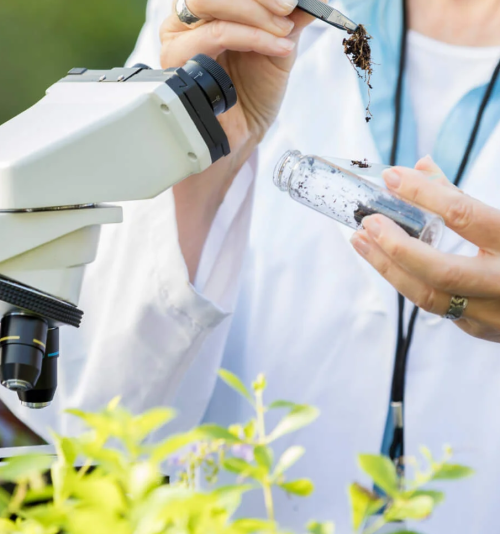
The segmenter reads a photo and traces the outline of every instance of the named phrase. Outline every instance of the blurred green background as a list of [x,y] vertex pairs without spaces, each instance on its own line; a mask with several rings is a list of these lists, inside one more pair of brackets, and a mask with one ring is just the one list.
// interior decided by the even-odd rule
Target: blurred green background
[[48,87],[66,74],[71,67],[108,68],[123,65],[132,50],[145,17],[146,0],[0,0],[0,124],[16,115],[40,99]]

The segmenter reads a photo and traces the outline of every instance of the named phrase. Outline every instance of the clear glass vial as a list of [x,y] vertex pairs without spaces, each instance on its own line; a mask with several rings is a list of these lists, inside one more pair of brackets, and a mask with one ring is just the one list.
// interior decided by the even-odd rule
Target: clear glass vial
[[[375,214],[381,214],[393,220],[411,236],[435,247],[439,244],[444,228],[444,222],[442,218],[405,201],[388,190],[360,176],[361,174],[374,176],[378,171],[369,170],[372,166],[363,162],[360,168],[351,167],[355,172],[348,170],[349,162],[344,160],[332,160],[345,162],[341,167],[330,160],[310,155],[303,155],[298,151],[287,151],[279,161],[274,171],[274,184],[283,191],[288,191],[293,199],[342,223],[356,230],[362,228],[362,221],[364,217]],[[374,168],[382,169],[387,167],[373,165]]]

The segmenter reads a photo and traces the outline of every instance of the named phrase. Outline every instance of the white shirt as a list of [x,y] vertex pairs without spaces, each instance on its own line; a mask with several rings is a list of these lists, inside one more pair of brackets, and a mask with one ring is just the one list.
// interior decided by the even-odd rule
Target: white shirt
[[[196,425],[204,418],[224,424],[244,421],[250,414],[248,406],[216,378],[221,365],[237,373],[247,385],[260,372],[266,372],[269,385],[267,400],[286,399],[318,406],[323,415],[312,427],[277,442],[276,455],[292,444],[304,445],[308,453],[291,469],[290,477],[312,477],[317,489],[312,499],[292,499],[276,493],[277,517],[284,526],[299,531],[309,519],[335,520],[339,534],[350,534],[346,486],[354,480],[369,483],[356,467],[355,454],[361,452],[379,453],[388,407],[395,344],[396,292],[351,248],[349,229],[289,199],[272,184],[272,170],[279,157],[291,147],[310,153],[381,161],[365,115],[357,77],[342,51],[340,32],[318,30],[317,24],[294,70],[280,115],[259,151],[259,160],[249,162],[235,181],[214,222],[202,258],[196,288],[190,284],[178,241],[173,194],[170,190],[155,199],[125,205],[124,225],[104,227],[98,260],[88,268],[80,303],[86,314],[82,330],[63,330],[60,364],[60,384],[53,408],[34,413],[20,407],[16,396],[2,390],[0,396],[15,413],[50,440],[48,425],[67,434],[80,430],[71,417],[58,415],[64,407],[96,409],[120,393],[126,406],[135,412],[159,405],[173,405],[181,413],[177,421],[155,437]],[[450,443],[457,449],[457,461],[477,469],[475,477],[446,488],[447,502],[425,526],[426,534],[494,532],[497,527],[497,510],[500,499],[500,426],[497,422],[497,408],[500,404],[500,359],[497,345],[469,337],[447,321],[423,312],[418,318],[407,377],[406,442],[408,455],[417,453],[419,445],[426,444],[438,455],[443,443]],[[500,191],[496,169],[500,131],[497,127],[463,185],[467,193],[500,208]],[[148,20],[131,61],[158,66],[159,43],[158,28],[170,9],[168,1],[152,0],[148,8]],[[452,235],[446,250],[468,255],[476,254],[477,248]],[[262,495],[245,497],[242,514],[262,515]],[[315,99],[303,80],[314,80]]]
[[471,90],[489,82],[500,57],[500,47],[470,47],[450,45],[433,39],[411,30],[408,34],[408,76],[415,118],[417,122],[418,138],[418,151],[419,157],[431,154],[441,126],[448,115],[458,102]]

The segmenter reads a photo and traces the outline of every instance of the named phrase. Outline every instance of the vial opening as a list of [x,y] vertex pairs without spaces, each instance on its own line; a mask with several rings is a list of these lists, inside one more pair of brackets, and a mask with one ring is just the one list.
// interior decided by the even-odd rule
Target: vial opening
[[282,191],[287,191],[289,188],[290,181],[294,168],[301,158],[302,154],[296,150],[289,150],[280,159],[277,164],[274,171],[273,180],[274,184]]

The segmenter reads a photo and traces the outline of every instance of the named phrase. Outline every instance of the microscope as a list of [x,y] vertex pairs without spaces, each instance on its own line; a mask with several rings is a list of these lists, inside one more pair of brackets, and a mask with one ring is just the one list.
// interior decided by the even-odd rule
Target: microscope
[[59,328],[64,325],[79,327],[84,312],[77,307],[85,266],[94,261],[97,253],[101,225],[122,222],[122,208],[107,203],[153,198],[190,175],[201,172],[230,152],[228,140],[216,116],[235,106],[237,95],[231,79],[217,62],[204,55],[197,55],[181,68],[155,71],[145,65],[107,70],[71,69],[67,76],[49,88],[45,97],[31,108],[0,127],[0,381],[3,386],[17,393],[22,404],[30,408],[43,408],[51,403],[57,387],[57,360],[59,356]]

